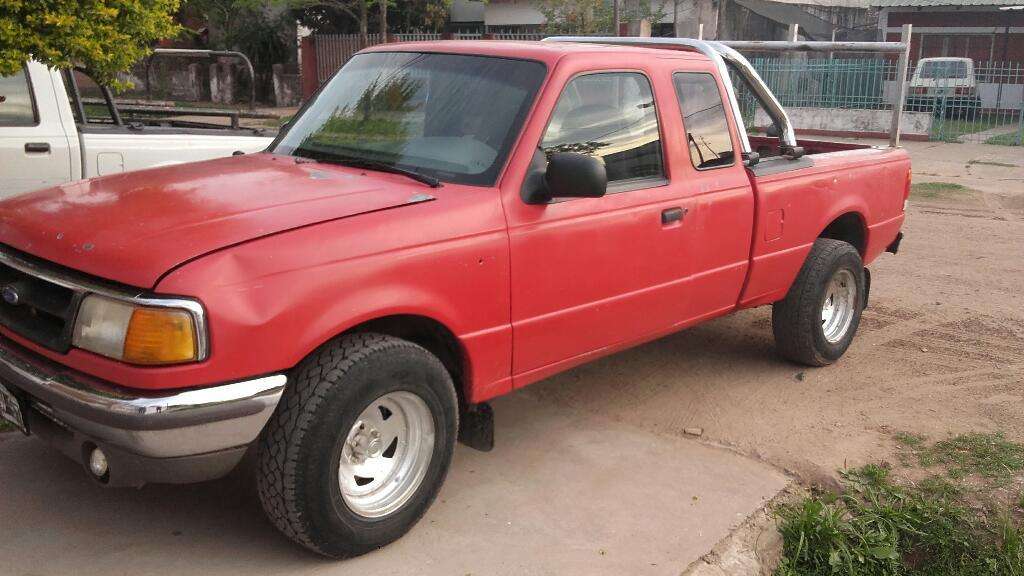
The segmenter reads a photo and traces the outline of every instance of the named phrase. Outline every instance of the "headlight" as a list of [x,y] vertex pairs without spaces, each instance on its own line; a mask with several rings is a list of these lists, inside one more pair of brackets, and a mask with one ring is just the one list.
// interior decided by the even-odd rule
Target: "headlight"
[[82,301],[75,324],[72,343],[76,347],[132,364],[155,365],[182,363],[201,359],[201,351],[198,344],[201,337],[194,312],[184,308],[137,305],[93,294]]

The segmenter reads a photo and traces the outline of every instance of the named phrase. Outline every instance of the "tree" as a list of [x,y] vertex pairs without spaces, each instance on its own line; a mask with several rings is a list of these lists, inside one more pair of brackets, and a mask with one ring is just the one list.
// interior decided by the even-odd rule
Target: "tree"
[[[375,27],[382,29],[382,15],[380,0],[283,0],[295,11],[297,19],[305,26],[317,33],[336,33],[341,34],[362,33]],[[386,27],[391,32],[439,32],[443,30],[447,22],[452,0],[387,0]],[[364,3],[366,19],[363,21]],[[370,10],[374,6],[378,10]]]
[[203,23],[207,29],[209,47],[222,50],[237,50],[248,56],[254,67],[257,97],[269,100],[273,92],[273,65],[291,61],[295,53],[295,26],[294,19],[284,5],[276,5],[265,0],[184,0],[182,11],[183,21]]
[[326,12],[328,19],[331,12],[340,14],[355,21],[358,26],[358,30],[362,43],[366,45],[369,27],[369,9],[371,4],[375,4],[379,0],[287,0],[289,5],[294,9],[301,11],[311,10],[315,12]]
[[[545,17],[544,31],[551,34],[569,34],[582,35],[603,33],[615,35],[616,9],[613,0],[534,0],[533,4]],[[666,6],[669,0],[653,1],[645,0],[637,3],[631,10],[626,6],[620,7],[620,18],[625,21],[644,19],[654,22],[660,21],[667,13]]]
[[180,29],[174,19],[180,0],[2,0],[3,9],[0,13],[0,75],[10,75],[19,71],[25,61],[31,58],[50,66],[64,69],[82,65],[96,81],[120,88],[125,87],[127,83],[117,80],[117,73],[127,71],[137,61],[147,55],[156,41],[177,35]]

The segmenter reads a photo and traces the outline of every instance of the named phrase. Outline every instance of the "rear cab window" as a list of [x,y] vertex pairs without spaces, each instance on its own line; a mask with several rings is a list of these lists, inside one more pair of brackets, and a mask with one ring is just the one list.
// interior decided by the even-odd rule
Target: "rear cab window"
[[611,192],[640,188],[664,181],[665,175],[661,138],[651,83],[644,74],[637,72],[591,72],[573,78],[562,91],[540,145],[546,157],[561,152],[574,152],[600,158],[605,164]]
[[19,72],[9,76],[0,76],[0,127],[28,127],[37,125],[39,121],[27,70],[24,66]]
[[691,162],[696,169],[701,170],[731,166],[735,164],[735,152],[726,116],[724,102],[715,78],[709,73],[685,72],[673,73],[673,81],[683,121]]

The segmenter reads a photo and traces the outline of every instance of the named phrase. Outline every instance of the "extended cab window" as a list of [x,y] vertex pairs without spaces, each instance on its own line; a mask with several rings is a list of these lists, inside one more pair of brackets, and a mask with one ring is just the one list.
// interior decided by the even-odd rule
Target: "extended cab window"
[[0,76],[0,126],[10,127],[23,126],[33,126],[38,122],[27,74],[23,68],[20,72],[10,76]]
[[574,152],[602,158],[605,164],[609,182],[651,178],[662,178],[664,174],[660,135],[651,85],[646,77],[639,73],[615,73],[589,73],[571,80],[561,95],[540,146],[546,155],[558,152]]
[[673,78],[685,129],[692,163],[698,170],[733,165],[735,157],[722,98],[717,84],[712,74],[702,73],[675,73]]
[[113,125],[115,123],[111,107],[103,98],[102,87],[83,71],[77,70],[64,71],[61,75],[68,93],[73,100],[77,100],[81,105],[81,110],[74,101],[71,107],[77,123]]

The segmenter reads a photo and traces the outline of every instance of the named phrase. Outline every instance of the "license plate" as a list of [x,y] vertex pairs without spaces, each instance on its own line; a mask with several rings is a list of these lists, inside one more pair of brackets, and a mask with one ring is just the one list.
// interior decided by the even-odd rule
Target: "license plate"
[[22,405],[17,396],[5,386],[0,383],[0,419],[4,420],[12,424],[27,435],[28,433],[23,414]]

